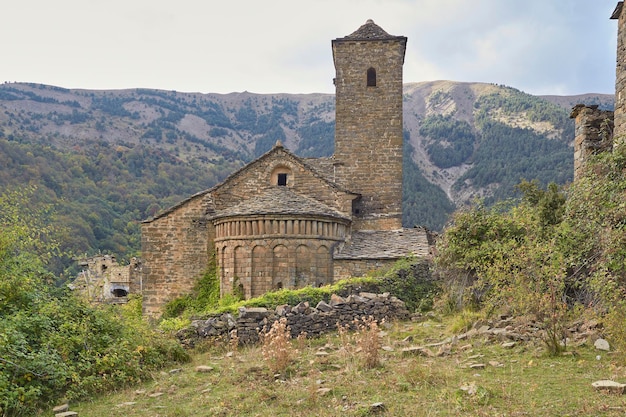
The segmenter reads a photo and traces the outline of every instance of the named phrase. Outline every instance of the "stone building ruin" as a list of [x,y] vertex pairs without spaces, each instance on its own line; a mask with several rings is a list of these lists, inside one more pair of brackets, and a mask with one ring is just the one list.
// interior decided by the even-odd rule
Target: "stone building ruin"
[[213,188],[200,192],[142,223],[142,273],[144,314],[157,316],[166,302],[189,292],[214,256],[219,276],[221,294],[238,293],[249,299],[274,289],[324,285],[348,276],[357,276],[411,254],[426,258],[430,252],[427,230],[420,228],[403,228],[401,223],[403,127],[402,114],[402,75],[407,37],[391,35],[369,20],[352,34],[331,41],[335,68],[336,110],[335,154],[328,158],[300,158],[278,143],[271,150],[234,173]]
[[77,260],[82,270],[72,282],[69,287],[89,302],[97,303],[120,304],[125,304],[128,300],[128,294],[141,294],[141,261],[133,257],[128,265],[120,265],[116,260],[115,256],[111,255],[98,255]]
[[586,162],[590,156],[599,152],[605,152],[622,146],[626,139],[626,14],[623,1],[619,1],[611,16],[611,20],[618,20],[617,39],[615,98],[614,111],[600,110],[597,105],[588,106],[580,103],[574,107],[570,116],[575,119],[574,166],[574,180],[578,179]]

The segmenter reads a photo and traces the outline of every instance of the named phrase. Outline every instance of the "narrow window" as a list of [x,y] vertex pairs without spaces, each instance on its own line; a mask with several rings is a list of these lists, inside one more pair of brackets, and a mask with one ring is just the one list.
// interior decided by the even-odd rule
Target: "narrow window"
[[286,186],[287,184],[287,174],[285,173],[279,173],[277,177],[277,185],[280,186]]
[[370,87],[375,87],[376,85],[377,80],[376,79],[376,70],[372,67],[367,70],[367,86]]

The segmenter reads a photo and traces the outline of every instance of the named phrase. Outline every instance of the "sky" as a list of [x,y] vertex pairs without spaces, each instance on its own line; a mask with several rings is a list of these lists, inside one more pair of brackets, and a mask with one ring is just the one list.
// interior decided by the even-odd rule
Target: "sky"
[[370,19],[392,35],[408,37],[404,69],[404,83],[443,80],[504,84],[532,94],[571,95],[589,93],[614,93],[617,21],[609,19],[618,0],[105,0],[3,0],[0,10],[0,82],[32,82],[68,88],[99,89],[150,88],[183,92],[222,93],[247,91],[255,93],[334,93],[331,40],[349,35]]

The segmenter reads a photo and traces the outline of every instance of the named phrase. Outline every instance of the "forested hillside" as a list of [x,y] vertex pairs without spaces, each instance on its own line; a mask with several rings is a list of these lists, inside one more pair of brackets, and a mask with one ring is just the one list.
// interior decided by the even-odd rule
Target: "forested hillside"
[[[216,184],[236,169],[268,150],[279,140],[294,153],[304,157],[328,156],[333,153],[334,125],[334,96],[325,94],[292,95],[288,94],[263,95],[248,93],[206,94],[140,89],[112,91],[71,90],[52,86],[16,83],[0,85],[0,188],[18,188],[28,184],[38,187],[32,204],[51,203],[56,206],[58,224],[66,226],[62,240],[66,248],[76,254],[110,252],[122,258],[139,254],[139,222],[193,194]],[[594,95],[575,97],[533,97],[512,88],[494,85],[440,81],[405,85],[404,106],[405,136],[404,183],[404,224],[409,227],[418,224],[440,231],[453,209],[479,196],[490,202],[513,195],[520,179],[537,179],[544,184],[553,181],[562,184],[571,180],[573,169],[573,121],[568,117],[572,102],[596,103],[605,108],[612,106],[612,96]]]

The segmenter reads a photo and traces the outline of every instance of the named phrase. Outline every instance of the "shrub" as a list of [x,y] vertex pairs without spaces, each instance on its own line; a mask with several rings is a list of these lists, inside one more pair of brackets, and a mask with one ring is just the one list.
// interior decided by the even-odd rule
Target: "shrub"
[[141,299],[131,299],[129,305],[120,309],[91,307],[76,297],[66,288],[56,288],[51,285],[55,277],[46,270],[45,263],[58,247],[50,235],[42,236],[39,232],[38,213],[20,209],[20,204],[26,204],[17,193],[10,198],[0,197],[0,414],[4,416],[37,415],[40,410],[61,397],[73,399],[134,383],[149,378],[154,370],[170,362],[187,360],[188,356],[176,342],[150,329],[141,317]]
[[[543,339],[550,353],[557,354],[563,349],[562,342],[565,338],[567,323],[581,300],[574,296],[578,283],[567,270],[567,258],[562,251],[562,228],[565,199],[556,186],[551,185],[545,190],[540,189],[536,182],[523,182],[519,187],[525,194],[516,207],[512,202],[488,209],[480,205],[456,214],[452,226],[447,229],[438,245],[439,252],[436,261],[440,274],[445,277],[448,294],[454,294],[460,286],[464,291],[463,302],[456,307],[483,308],[487,315],[497,311],[521,315],[530,315],[543,325]],[[454,298],[449,295],[448,307],[453,306]]]

